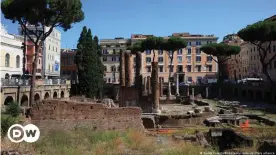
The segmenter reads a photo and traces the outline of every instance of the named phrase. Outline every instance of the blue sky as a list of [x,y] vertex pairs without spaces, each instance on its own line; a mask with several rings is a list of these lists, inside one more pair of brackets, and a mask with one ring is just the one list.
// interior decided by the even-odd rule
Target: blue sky
[[[266,18],[276,14],[276,0],[188,0],[107,0],[82,0],[83,4],[83,8],[85,15],[85,19],[81,22],[72,26],[74,27],[66,32],[62,32],[62,48],[73,48],[76,46],[78,38],[83,26],[91,28],[93,35],[97,35],[101,39],[108,39],[116,37],[123,37],[128,38],[132,33],[152,34],[158,36],[168,36],[175,32],[187,32],[195,34],[214,34],[220,38],[220,40],[227,34],[235,32],[247,25]],[[1,14],[1,23],[7,26],[9,33],[17,34],[17,25],[10,22],[3,18]]]

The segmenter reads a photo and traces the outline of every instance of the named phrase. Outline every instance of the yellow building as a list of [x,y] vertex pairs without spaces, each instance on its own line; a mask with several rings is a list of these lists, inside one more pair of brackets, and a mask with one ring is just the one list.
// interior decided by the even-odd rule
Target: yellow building
[[[203,82],[207,81],[207,79],[212,79],[216,78],[217,68],[217,63],[213,61],[211,57],[200,51],[200,47],[206,44],[216,43],[218,38],[213,35],[192,35],[188,33],[174,33],[171,35],[183,38],[189,45],[185,48],[174,52],[172,65],[171,69],[172,71],[171,75],[174,77],[174,81],[182,82],[195,83],[200,81]],[[117,83],[119,79],[119,50],[126,50],[126,45],[127,39],[121,38],[116,38],[114,39],[104,39],[100,41],[100,45],[102,46],[103,50],[103,63],[106,67],[106,74],[105,78],[108,83],[113,81]],[[165,82],[168,82],[169,73],[170,65],[169,53],[165,51],[154,51],[156,56],[154,61],[158,61],[159,65],[159,79]],[[143,77],[151,76],[151,64],[153,57],[153,51],[144,51],[142,55],[142,72]],[[133,44],[137,41],[143,40],[152,35],[134,34],[130,38]],[[168,36],[163,39],[167,39],[171,36]],[[135,62],[135,56],[132,56],[134,60]],[[133,69],[133,75],[135,70]]]

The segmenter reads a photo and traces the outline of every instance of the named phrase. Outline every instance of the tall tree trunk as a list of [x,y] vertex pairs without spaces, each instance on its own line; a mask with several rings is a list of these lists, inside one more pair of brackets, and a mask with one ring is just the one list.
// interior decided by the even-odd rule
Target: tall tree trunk
[[37,62],[37,57],[39,50],[39,45],[37,44],[35,45],[35,49],[34,60],[32,66],[32,72],[31,83],[30,90],[30,94],[29,99],[30,97],[30,102],[28,103],[31,103],[27,106],[33,106],[34,102],[35,84],[36,78]]
[[160,109],[159,111],[159,92],[158,77],[158,62],[152,62],[152,78],[151,76],[152,91],[153,105],[154,111],[155,113],[159,113]]
[[273,85],[275,85],[275,83],[272,79],[270,74],[268,70],[268,64],[266,64],[262,63],[262,71],[263,73],[266,77],[269,82]]
[[170,83],[171,75],[171,70],[173,58],[173,54],[171,58],[169,55],[170,60],[169,73],[168,81],[168,85],[167,98],[170,99],[172,94],[171,93],[171,81]]

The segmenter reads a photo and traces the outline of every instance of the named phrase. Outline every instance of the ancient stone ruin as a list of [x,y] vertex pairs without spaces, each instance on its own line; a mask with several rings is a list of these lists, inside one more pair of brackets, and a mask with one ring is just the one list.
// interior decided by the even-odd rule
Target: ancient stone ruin
[[85,127],[90,128],[96,130],[125,130],[129,129],[144,130],[143,124],[141,118],[141,114],[142,112],[140,108],[136,107],[108,108],[106,104],[91,102],[76,102],[53,100],[43,100],[40,104],[35,106],[30,109],[31,123],[35,124],[42,130],[53,130],[60,129],[64,130],[73,129],[76,127]]

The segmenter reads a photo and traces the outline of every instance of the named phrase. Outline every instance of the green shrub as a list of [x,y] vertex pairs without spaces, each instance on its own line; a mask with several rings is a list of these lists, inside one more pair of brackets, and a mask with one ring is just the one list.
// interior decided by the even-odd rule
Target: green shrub
[[19,116],[20,112],[20,108],[18,103],[14,102],[13,102],[9,103],[9,105],[7,107],[7,108],[6,112],[12,116],[15,117]]
[[6,135],[9,128],[11,126],[14,124],[16,124],[18,121],[19,120],[15,117],[13,117],[9,115],[3,115],[2,113],[1,118],[1,136],[5,136]]

